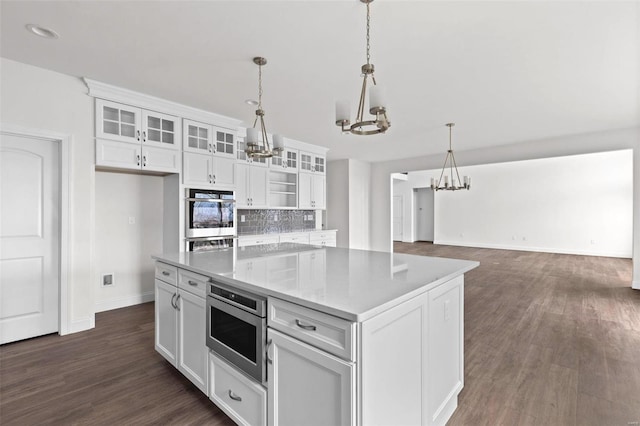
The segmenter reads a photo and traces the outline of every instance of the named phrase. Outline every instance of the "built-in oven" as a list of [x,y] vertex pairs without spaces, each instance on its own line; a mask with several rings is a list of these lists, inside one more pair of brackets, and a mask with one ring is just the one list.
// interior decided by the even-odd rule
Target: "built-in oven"
[[185,237],[188,239],[209,237],[236,236],[236,224],[235,222],[236,208],[234,196],[234,191],[229,191],[205,189],[187,189],[186,206],[185,219],[186,217],[186,226]]
[[197,252],[217,250],[221,249],[232,248],[236,245],[237,241],[237,237],[202,237],[200,238],[190,238],[186,239],[186,245],[185,250],[191,252]]
[[208,285],[207,298],[207,330],[206,343],[208,347],[249,376],[266,386],[267,380],[265,356],[266,332],[266,298],[243,291],[212,280]]

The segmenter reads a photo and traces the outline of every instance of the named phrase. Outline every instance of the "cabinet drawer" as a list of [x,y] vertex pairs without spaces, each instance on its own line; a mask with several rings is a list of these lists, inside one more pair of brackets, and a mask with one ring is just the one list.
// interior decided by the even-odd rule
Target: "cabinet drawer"
[[238,240],[238,245],[239,247],[259,245],[262,244],[270,244],[279,243],[280,239],[279,235],[274,235],[270,236],[267,235],[263,236],[239,237]]
[[156,262],[155,273],[155,277],[160,280],[173,285],[177,287],[177,267],[173,266],[160,262]]
[[266,390],[259,384],[250,380],[210,352],[209,357],[210,384],[209,395],[211,400],[237,423],[241,425],[266,425],[266,405],[267,399]]
[[209,277],[202,275],[183,269],[178,269],[178,287],[193,294],[203,298],[206,298],[207,285],[209,281]]
[[355,361],[355,337],[356,331],[355,323],[311,309],[275,298],[268,298],[268,315],[267,320],[268,326],[280,331],[344,359]]
[[311,238],[309,244],[314,245],[319,245],[323,246],[336,247],[336,238],[334,237],[332,238]]
[[282,243],[287,242],[305,244],[309,244],[309,236],[308,232],[303,234],[284,234],[280,235],[280,242]]

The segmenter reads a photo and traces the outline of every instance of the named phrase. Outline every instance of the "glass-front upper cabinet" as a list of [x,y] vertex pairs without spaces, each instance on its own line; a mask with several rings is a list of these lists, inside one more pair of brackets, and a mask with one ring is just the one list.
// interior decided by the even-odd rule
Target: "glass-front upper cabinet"
[[164,148],[179,149],[180,122],[177,117],[104,100],[96,99],[96,138],[107,139],[132,143],[153,145]]
[[292,172],[296,172],[298,169],[298,151],[285,148],[285,149],[278,154],[274,154],[274,155],[271,159],[271,166],[276,168],[280,167],[288,171]]
[[212,135],[212,126],[194,121],[183,119],[183,150],[189,152],[200,153],[205,154],[213,152]]
[[245,147],[246,147],[244,138],[237,138],[237,144],[236,157],[238,161],[250,163],[257,166],[267,167],[268,163],[266,158],[249,158],[245,151]]
[[320,173],[324,174],[326,170],[325,165],[326,160],[324,156],[317,154],[305,152],[300,151],[300,171],[311,172],[316,173]]
[[214,154],[221,156],[225,156],[235,158],[236,133],[230,130],[213,126],[213,131],[215,140],[214,147]]

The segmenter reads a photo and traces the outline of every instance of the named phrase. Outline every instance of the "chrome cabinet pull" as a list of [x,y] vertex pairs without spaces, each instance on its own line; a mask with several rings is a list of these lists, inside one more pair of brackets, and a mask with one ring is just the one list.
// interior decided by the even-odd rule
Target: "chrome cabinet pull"
[[140,166],[141,162],[140,164],[140,155],[138,154],[137,153],[136,158],[137,166]]
[[143,167],[146,167],[147,165],[147,158],[145,154],[143,157]]
[[177,293],[174,293],[172,296],[171,300],[171,304],[174,309],[177,309],[177,307],[174,302],[174,300],[177,295]]
[[181,297],[181,295],[179,294],[177,294],[176,303],[176,308],[179,312],[180,311],[180,307],[179,307],[178,303]]
[[213,178],[213,183],[215,184],[216,179],[216,175],[214,173]]
[[301,323],[297,318],[295,321],[297,326],[301,328],[307,330],[314,331],[316,330],[316,326],[312,325],[305,325]]
[[211,184],[212,182],[212,176],[210,173],[208,176],[209,183]]
[[269,350],[273,342],[272,339],[270,339],[267,344],[266,351],[266,357],[267,361],[269,364],[273,364],[273,360],[269,357]]
[[143,131],[142,134],[143,138],[143,142],[147,141],[146,140],[146,131]]
[[138,129],[136,132],[136,138],[139,142],[140,140],[140,132]]
[[168,276],[171,274],[167,271],[162,271],[162,273],[164,276]]
[[229,397],[234,400],[237,401],[242,401],[242,398],[239,396],[235,395],[231,389],[229,389],[228,392]]
[[210,142],[208,145],[208,150],[209,152],[213,152],[212,145]]
[[197,286],[198,284],[197,282],[189,280],[188,283],[189,285],[193,286]]

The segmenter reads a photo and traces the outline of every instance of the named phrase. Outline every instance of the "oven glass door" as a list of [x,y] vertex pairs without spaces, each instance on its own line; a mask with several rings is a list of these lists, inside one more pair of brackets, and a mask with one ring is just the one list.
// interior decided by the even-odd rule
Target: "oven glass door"
[[262,383],[266,383],[266,368],[263,351],[266,340],[266,319],[257,316],[230,305],[209,295],[208,300],[207,337],[207,345],[215,352],[220,355],[252,377]]
[[225,235],[235,235],[235,226],[234,217],[235,203],[234,196],[232,191],[216,191],[194,190],[189,190],[188,205],[188,227],[187,231],[188,237],[212,236]]
[[209,251],[230,248],[234,247],[235,243],[235,238],[200,238],[198,239],[187,240],[187,251],[192,252]]

